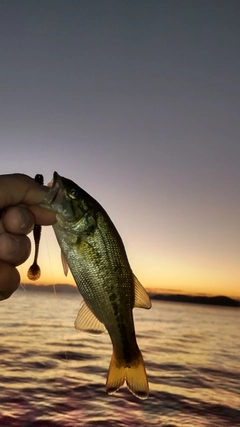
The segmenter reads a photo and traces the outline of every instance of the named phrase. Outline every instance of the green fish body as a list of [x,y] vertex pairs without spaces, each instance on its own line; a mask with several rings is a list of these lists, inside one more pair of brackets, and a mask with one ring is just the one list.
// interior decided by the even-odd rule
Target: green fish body
[[130,391],[139,398],[144,399],[148,397],[149,389],[146,373],[142,356],[137,344],[132,311],[134,307],[151,308],[151,302],[146,292],[134,275],[129,264],[124,246],[121,238],[110,218],[100,204],[81,188],[71,181],[60,176],[55,172],[52,186],[47,196],[41,204],[41,206],[57,212],[57,222],[53,226],[57,239],[62,251],[62,257],[65,275],[69,266],[83,299],[75,324],[75,328],[91,333],[99,334],[107,330],[110,336],[113,347],[113,354],[110,364],[106,387],[108,393],[114,393],[126,382]]

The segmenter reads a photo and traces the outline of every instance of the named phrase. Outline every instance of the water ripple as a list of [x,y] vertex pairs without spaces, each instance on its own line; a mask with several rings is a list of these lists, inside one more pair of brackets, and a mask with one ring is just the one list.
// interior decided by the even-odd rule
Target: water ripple
[[[111,397],[106,394],[105,386],[112,347],[108,336],[92,337],[75,330],[73,326],[74,319],[73,312],[78,312],[79,304],[73,296],[64,300],[64,294],[45,303],[44,295],[38,294],[39,304],[32,300],[31,293],[22,295],[17,294],[1,305],[0,317],[1,361],[0,382],[1,386],[0,405],[0,427],[68,427],[119,426],[202,427],[239,427],[240,413],[240,374],[239,335],[240,322],[235,311],[227,310],[227,323],[224,309],[206,307],[195,307],[154,302],[153,307],[145,316],[145,311],[136,311],[136,327],[139,345],[143,352],[150,383],[150,397],[145,401],[139,400],[124,387]],[[57,305],[64,302],[65,306],[63,314]],[[22,321],[16,322],[16,311]],[[51,313],[51,321],[49,322],[49,309]]]

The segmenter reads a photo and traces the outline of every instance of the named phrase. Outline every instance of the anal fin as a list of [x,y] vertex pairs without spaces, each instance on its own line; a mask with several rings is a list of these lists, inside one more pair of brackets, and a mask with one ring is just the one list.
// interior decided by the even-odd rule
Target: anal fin
[[86,332],[90,334],[101,334],[107,331],[103,323],[100,322],[86,304],[85,301],[83,301],[80,308],[79,312],[75,321],[75,328],[82,331]]

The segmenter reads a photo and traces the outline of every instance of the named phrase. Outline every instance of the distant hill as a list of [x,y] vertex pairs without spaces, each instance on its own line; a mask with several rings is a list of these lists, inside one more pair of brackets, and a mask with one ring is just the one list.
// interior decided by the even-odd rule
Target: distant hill
[[156,300],[173,302],[190,303],[197,304],[212,305],[219,306],[236,307],[240,307],[240,302],[234,299],[224,296],[196,296],[180,294],[155,294],[151,295],[150,293],[151,300]]
[[[199,304],[220,306],[233,307],[240,307],[240,301],[224,296],[212,296],[214,297],[206,296],[196,296],[180,294],[166,294],[160,293],[152,294],[154,293],[149,293],[151,299],[156,300],[174,302],[188,303]],[[78,287],[66,284],[45,285],[23,284],[19,287],[19,291],[42,292],[54,293],[59,294],[64,293],[79,294]]]

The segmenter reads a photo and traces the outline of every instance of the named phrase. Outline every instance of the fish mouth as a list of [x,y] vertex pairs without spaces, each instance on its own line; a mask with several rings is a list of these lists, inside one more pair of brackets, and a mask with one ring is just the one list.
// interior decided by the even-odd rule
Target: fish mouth
[[62,199],[62,189],[61,191],[62,186],[62,180],[60,175],[55,171],[52,180],[48,183],[48,187],[50,187],[49,191],[46,196],[40,204],[41,207],[47,208],[53,210],[53,205]]

